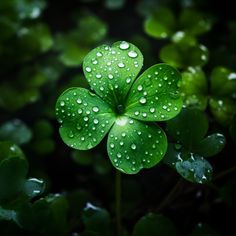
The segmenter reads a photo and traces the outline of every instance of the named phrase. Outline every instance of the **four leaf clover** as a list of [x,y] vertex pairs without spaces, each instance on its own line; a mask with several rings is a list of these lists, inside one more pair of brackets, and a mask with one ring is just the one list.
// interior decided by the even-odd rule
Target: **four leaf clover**
[[143,168],[149,168],[154,166],[162,159],[166,152],[167,148],[167,139],[163,130],[153,122],[158,121],[166,121],[176,116],[180,111],[182,107],[182,100],[179,93],[179,81],[181,77],[180,73],[172,67],[166,64],[156,64],[145,71],[137,78],[136,78],[142,67],[143,63],[143,58],[142,54],[137,47],[130,43],[122,41],[114,43],[112,46],[103,45],[96,48],[89,53],[85,58],[83,64],[83,68],[85,76],[91,87],[92,92],[84,88],[71,88],[65,91],[58,99],[56,106],[56,115],[58,120],[61,124],[60,129],[60,134],[64,142],[71,147],[80,150],[88,150],[98,145],[104,137],[108,134],[107,150],[110,159],[115,168],[127,174],[134,174],[138,172]]

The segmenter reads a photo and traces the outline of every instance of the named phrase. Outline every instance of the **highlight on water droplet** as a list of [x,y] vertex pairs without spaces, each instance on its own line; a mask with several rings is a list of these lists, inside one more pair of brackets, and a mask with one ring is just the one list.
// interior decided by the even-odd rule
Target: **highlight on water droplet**
[[124,50],[129,48],[129,43],[128,43],[124,41],[122,42],[121,43],[119,47],[120,49]]
[[132,58],[136,58],[138,54],[134,51],[129,51],[128,54],[128,56]]

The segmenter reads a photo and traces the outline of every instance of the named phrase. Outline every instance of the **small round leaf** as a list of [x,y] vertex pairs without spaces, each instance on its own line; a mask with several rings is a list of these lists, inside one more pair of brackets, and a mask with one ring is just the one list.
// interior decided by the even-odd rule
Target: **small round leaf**
[[80,88],[72,88],[65,91],[58,99],[56,106],[56,115],[58,119],[59,123],[61,123],[60,134],[63,140],[67,145],[76,149],[83,150],[91,149],[100,143],[100,142],[107,133],[111,127],[114,122],[114,115],[112,111],[107,104],[96,95],[90,92],[86,89]]
[[89,53],[85,58],[83,63],[83,67],[84,73],[92,89],[102,98],[111,105],[116,106],[123,103],[132,83],[141,69],[143,64],[143,58],[142,54],[138,48],[132,44],[124,41],[120,42],[116,42],[110,47],[107,45],[103,45],[96,48]]
[[133,118],[140,120],[149,121],[161,121],[168,120],[176,116],[180,111],[182,107],[182,100],[179,93],[179,88],[178,84],[181,78],[180,73],[172,67],[168,65],[164,64],[158,64],[153,66],[148,69],[136,80],[132,86],[129,94],[127,99],[126,108],[126,115]]
[[188,156],[187,157],[183,155],[182,158],[180,155],[180,161],[176,161],[176,169],[179,174],[184,178],[191,182],[196,183],[204,184],[210,181],[212,177],[212,167],[209,162],[202,157],[196,154],[190,153],[186,155]]
[[167,139],[165,133],[159,127],[154,124],[146,124],[142,122],[124,116],[116,118],[116,121],[109,134],[107,145],[108,153],[111,161],[115,168],[127,174],[135,174],[139,172],[142,168],[150,168],[156,165],[163,157],[166,151],[167,147]]
[[185,147],[188,149],[190,148],[191,150],[192,145],[199,142],[205,136],[208,129],[208,122],[207,118],[204,113],[199,110],[195,109],[183,109],[179,115],[173,119],[169,121],[167,121],[167,128],[168,132],[175,140],[176,141],[180,141],[183,145]]

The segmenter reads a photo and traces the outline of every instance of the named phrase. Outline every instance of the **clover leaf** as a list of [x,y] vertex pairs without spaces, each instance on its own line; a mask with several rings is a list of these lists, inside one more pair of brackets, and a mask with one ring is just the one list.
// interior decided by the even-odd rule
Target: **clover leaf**
[[[233,119],[235,113],[236,105],[235,101],[236,87],[236,73],[227,68],[223,67],[216,67],[212,70],[208,84],[207,77],[202,70],[198,67],[190,67],[182,73],[181,89],[181,94],[183,98],[185,105],[203,110],[205,110],[208,103],[212,114],[217,122],[223,125],[230,125]],[[209,93],[206,92],[209,91]]]
[[179,92],[180,73],[170,66],[165,64],[158,64],[151,67],[137,78],[136,78],[142,67],[143,63],[143,56],[137,47],[130,43],[123,41],[114,43],[112,46],[103,45],[96,48],[89,53],[85,58],[83,64],[83,68],[85,76],[89,83],[93,92],[83,88],[71,88],[65,91],[58,99],[56,106],[56,115],[61,125],[60,130],[60,134],[64,142],[71,147],[76,149],[83,150],[91,149],[100,143],[107,133],[108,135],[107,149],[109,157],[113,165],[119,170],[128,174],[134,174],[138,172],[143,168],[149,168],[157,164],[163,157],[167,148],[167,139],[165,133],[160,127],[153,123],[145,123],[148,121],[163,121],[171,119],[179,113],[182,107],[182,101]]
[[197,109],[183,109],[181,113],[176,117],[173,120],[167,121],[167,129],[169,134],[171,135],[175,142],[170,144],[166,155],[163,161],[168,165],[175,168],[178,173],[183,177],[189,181],[202,184],[210,181],[212,176],[212,165],[204,158],[218,154],[224,147],[225,143],[225,139],[223,135],[219,133],[215,133],[208,136],[204,138],[207,132],[208,128],[208,122],[207,118],[204,113]]

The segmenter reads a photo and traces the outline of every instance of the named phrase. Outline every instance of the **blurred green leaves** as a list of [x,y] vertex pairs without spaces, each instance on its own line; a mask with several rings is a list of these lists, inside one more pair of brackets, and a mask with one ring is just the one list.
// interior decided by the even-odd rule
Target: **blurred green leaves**
[[178,234],[178,232],[175,226],[171,220],[166,217],[162,215],[151,213],[148,214],[144,216],[135,224],[132,236],[141,236],[145,235],[152,236],[160,236],[164,235],[173,236],[177,236]]
[[84,58],[91,49],[104,39],[107,33],[107,25],[95,16],[89,15],[78,19],[78,28],[71,31],[66,34],[57,34],[56,39],[55,50],[59,52],[59,60],[66,66],[72,67],[79,66],[82,62]]
[[236,73],[233,71],[223,67],[215,67],[212,71],[209,80],[201,68],[195,67],[190,67],[182,73],[182,79],[181,90],[185,105],[191,107],[197,108],[204,111],[209,103],[210,110],[216,121],[223,125],[229,126],[231,123],[236,110],[235,93],[236,95]]

